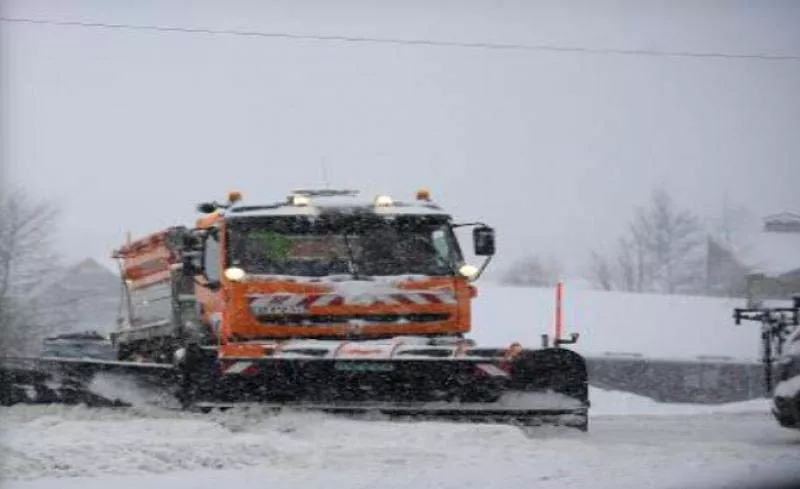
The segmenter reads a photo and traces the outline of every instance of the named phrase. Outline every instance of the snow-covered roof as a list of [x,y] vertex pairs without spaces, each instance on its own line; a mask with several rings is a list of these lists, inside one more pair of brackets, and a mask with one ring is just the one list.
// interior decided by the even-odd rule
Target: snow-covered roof
[[788,212],[781,213],[768,216],[764,219],[765,230],[771,232],[800,233],[800,215]]
[[788,233],[762,232],[749,242],[742,254],[744,263],[752,268],[756,272],[771,276],[775,276],[800,269],[800,233]]

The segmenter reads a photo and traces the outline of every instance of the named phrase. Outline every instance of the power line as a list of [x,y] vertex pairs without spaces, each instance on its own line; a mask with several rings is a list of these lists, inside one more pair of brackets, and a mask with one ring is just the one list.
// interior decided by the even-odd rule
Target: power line
[[464,48],[495,50],[577,53],[604,55],[621,55],[688,58],[742,59],[774,61],[800,61],[800,55],[761,54],[655,50],[647,49],[626,49],[594,48],[579,46],[565,46],[542,44],[525,44],[478,42],[468,42],[359,36],[311,34],[302,34],[286,32],[273,32],[185,27],[78,21],[62,21],[42,19],[0,17],[0,22],[32,24],[88,28],[129,30],[174,33],[216,35],[303,40],[374,44],[384,44]]

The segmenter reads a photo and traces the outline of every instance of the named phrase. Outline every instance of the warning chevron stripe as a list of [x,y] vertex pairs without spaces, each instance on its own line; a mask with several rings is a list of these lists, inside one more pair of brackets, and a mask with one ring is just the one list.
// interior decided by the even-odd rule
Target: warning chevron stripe
[[222,365],[221,372],[224,375],[251,375],[257,372],[258,368],[256,362],[250,361],[235,361],[228,364]]
[[365,293],[348,295],[344,294],[315,294],[311,295],[293,294],[267,294],[250,296],[250,303],[252,308],[265,310],[280,309],[306,310],[312,307],[334,307],[348,305],[357,306],[394,305],[431,305],[456,304],[456,296],[450,291],[445,292],[414,292],[383,294]]

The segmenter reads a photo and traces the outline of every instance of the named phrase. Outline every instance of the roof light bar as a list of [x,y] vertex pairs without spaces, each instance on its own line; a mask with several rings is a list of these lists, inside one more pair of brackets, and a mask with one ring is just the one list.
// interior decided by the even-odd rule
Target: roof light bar
[[292,194],[301,195],[308,197],[325,197],[348,196],[356,196],[360,193],[356,190],[342,189],[298,189],[292,191]]

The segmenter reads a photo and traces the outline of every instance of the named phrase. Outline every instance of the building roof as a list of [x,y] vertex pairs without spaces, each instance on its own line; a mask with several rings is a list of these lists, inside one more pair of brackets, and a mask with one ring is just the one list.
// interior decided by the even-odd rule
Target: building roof
[[800,215],[788,212],[782,212],[784,213],[775,214],[764,218],[764,227],[766,232],[781,233],[800,233]]
[[784,274],[800,269],[800,215],[787,212],[766,217],[764,221],[764,227],[751,239],[740,253],[743,262],[753,268],[753,272],[762,273],[771,276],[776,276]]

